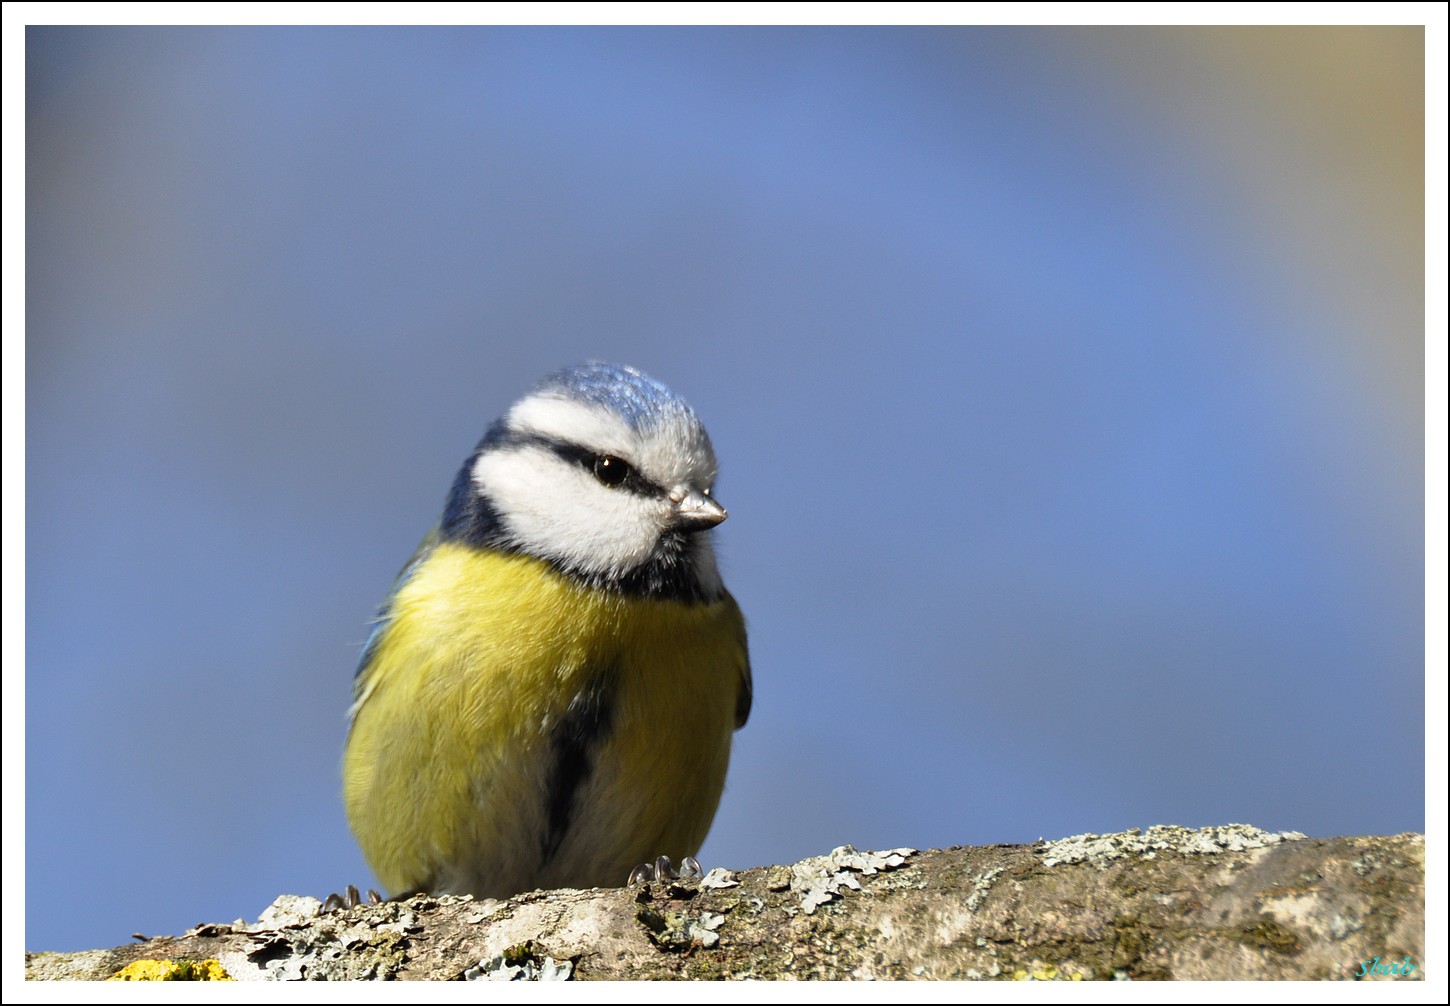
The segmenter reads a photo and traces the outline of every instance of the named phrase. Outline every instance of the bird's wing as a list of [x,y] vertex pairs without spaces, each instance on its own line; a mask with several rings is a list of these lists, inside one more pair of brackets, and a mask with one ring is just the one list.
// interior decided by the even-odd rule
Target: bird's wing
[[353,701],[348,714],[350,722],[371,693],[377,682],[377,676],[372,673],[372,664],[381,642],[392,620],[392,603],[398,592],[433,551],[439,539],[439,531],[436,526],[424,538],[408,561],[400,571],[392,584],[388,597],[371,623],[372,627],[363,647],[355,674],[353,689]]
[[[744,726],[748,719],[753,699],[753,683],[748,651],[746,627],[743,616],[736,604],[735,609],[741,658],[740,673],[735,712],[735,728],[738,729]],[[735,605],[732,597],[731,604]]]

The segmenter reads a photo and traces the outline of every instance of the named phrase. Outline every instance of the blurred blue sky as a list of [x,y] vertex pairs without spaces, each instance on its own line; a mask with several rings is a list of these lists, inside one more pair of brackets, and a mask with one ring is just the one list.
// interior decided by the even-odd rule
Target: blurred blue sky
[[636,364],[681,392],[705,419],[722,460],[723,569],[749,620],[757,697],[703,861],[734,868],[786,861],[831,849],[1019,842],[1155,824],[1250,823],[1320,836],[1424,830],[1423,33],[1419,28],[1051,29],[83,28],[30,28],[27,34],[26,948],[73,950],[260,912],[275,896],[371,882],[340,810],[339,763],[356,648],[393,575],[438,514],[452,475],[489,422],[544,372],[592,357]]

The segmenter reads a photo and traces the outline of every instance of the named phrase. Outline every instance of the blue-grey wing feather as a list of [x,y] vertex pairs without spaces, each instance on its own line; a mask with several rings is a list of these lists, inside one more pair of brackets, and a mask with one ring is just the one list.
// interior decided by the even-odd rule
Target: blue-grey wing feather
[[354,679],[354,714],[364,694],[366,674],[375,656],[392,618],[392,605],[397,593],[429,556],[438,543],[439,533],[435,526],[424,538],[409,560],[399,572],[390,589],[388,599],[381,605],[377,614],[371,623],[371,629],[362,649]]

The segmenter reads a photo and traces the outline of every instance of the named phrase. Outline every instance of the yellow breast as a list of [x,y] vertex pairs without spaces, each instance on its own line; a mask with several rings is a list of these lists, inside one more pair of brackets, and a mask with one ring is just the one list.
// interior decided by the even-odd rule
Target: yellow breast
[[352,827],[373,870],[392,892],[419,890],[501,897],[541,887],[620,886],[633,866],[660,856],[694,855],[709,829],[725,779],[737,700],[747,671],[743,621],[731,597],[707,605],[638,598],[581,587],[537,559],[445,543],[434,548],[396,593],[388,622],[361,677],[344,764],[345,803]]

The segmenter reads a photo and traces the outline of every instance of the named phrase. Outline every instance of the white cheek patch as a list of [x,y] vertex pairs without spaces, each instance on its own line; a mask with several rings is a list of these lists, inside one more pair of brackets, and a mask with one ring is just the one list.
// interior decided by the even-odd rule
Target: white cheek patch
[[542,447],[526,446],[486,452],[478,457],[471,472],[475,487],[491,500],[511,539],[524,551],[561,561],[585,572],[606,573],[632,569],[650,556],[668,516],[666,502],[603,486],[589,472]]

